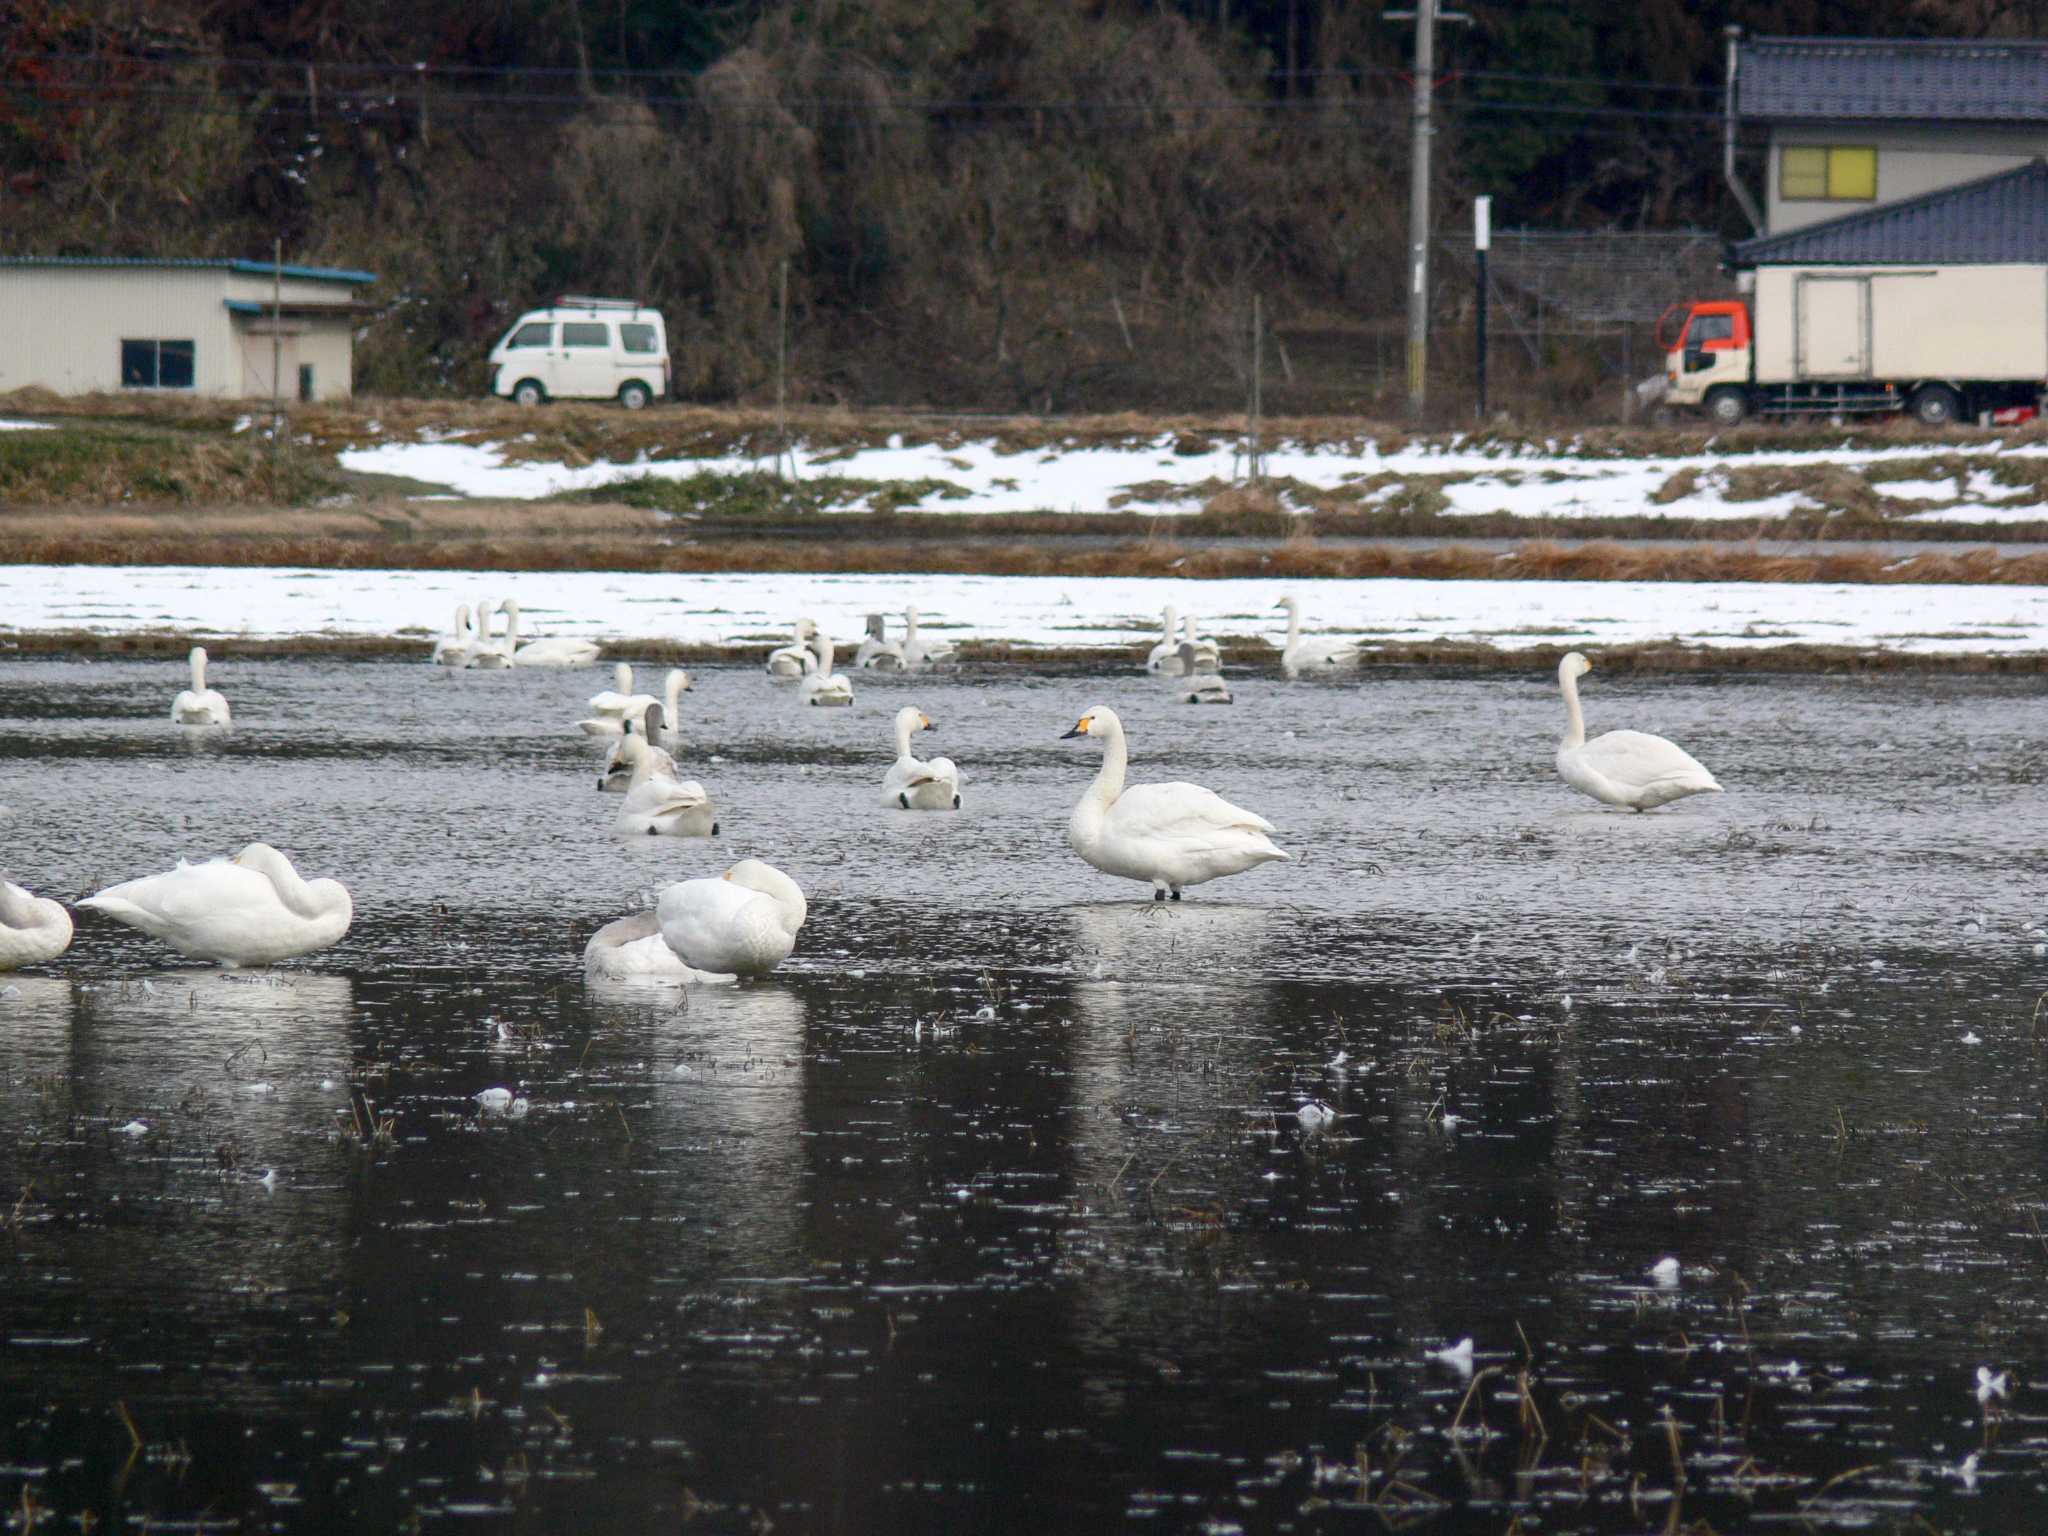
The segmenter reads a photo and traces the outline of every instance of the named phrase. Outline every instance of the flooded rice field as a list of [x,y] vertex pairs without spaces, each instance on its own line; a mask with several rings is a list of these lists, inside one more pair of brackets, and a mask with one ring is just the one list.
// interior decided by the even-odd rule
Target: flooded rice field
[[[718,840],[620,839],[576,720],[607,671],[456,673],[391,660],[220,663],[233,732],[182,739],[165,717],[182,665],[61,658],[0,662],[0,873],[62,900],[262,838],[353,891],[355,925],[337,947],[265,973],[212,971],[87,911],[62,959],[0,980],[0,1500],[13,1530],[1000,1531],[2039,1531],[2048,1490],[2048,1147],[2040,1054],[2048,1034],[2048,739],[2037,680],[1591,676],[1589,723],[1673,736],[1728,788],[1638,817],[1572,795],[1550,763],[1563,718],[1553,679],[1373,674],[1335,687],[1244,677],[1231,709],[1188,709],[1136,673],[863,679],[851,710],[806,710],[749,666],[700,673],[678,758],[718,802]],[[1196,888],[1177,906],[1082,865],[1063,833],[1101,748],[1057,738],[1100,702],[1130,729],[1135,781],[1187,777],[1267,816],[1296,860]],[[795,954],[774,976],[724,989],[585,985],[583,941],[664,886],[755,855],[790,872],[812,902]],[[965,778],[956,815],[883,810],[889,717],[914,701]]]

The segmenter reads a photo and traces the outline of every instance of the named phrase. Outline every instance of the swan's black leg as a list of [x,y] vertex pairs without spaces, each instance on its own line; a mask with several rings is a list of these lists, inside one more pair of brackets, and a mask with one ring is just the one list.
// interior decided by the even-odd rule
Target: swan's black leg
[[1179,902],[1183,899],[1181,890],[1176,888],[1171,891],[1171,895],[1170,899],[1175,902]]
[[902,808],[908,810],[910,807],[907,792],[899,792],[899,803]]
[[720,834],[720,825],[715,821],[712,825],[710,835],[717,836]]
[[1165,901],[1167,895],[1166,891],[1162,888],[1155,888],[1153,898],[1155,902]]
[[957,792],[952,798],[952,807],[957,810],[961,805],[961,797]]

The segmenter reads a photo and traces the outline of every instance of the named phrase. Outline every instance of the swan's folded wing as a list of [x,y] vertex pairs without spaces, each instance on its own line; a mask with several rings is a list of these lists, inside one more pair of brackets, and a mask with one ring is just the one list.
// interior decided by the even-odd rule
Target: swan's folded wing
[[709,802],[707,794],[698,781],[680,781],[664,776],[658,775],[630,789],[621,814],[657,818],[684,814],[705,807]]
[[1632,730],[1617,730],[1592,739],[1581,750],[1581,761],[1615,782],[1645,789],[1664,784],[1698,784],[1719,787],[1712,774],[1688,753],[1666,738]]
[[912,783],[942,783],[951,785],[957,789],[960,775],[956,766],[948,757],[934,757],[924,764],[923,775]]
[[757,898],[757,893],[722,879],[695,879],[670,885],[658,896],[656,911],[662,937],[686,962],[703,969],[721,970],[720,960],[728,957],[738,931],[744,924],[744,909]]
[[1207,788],[1187,783],[1177,782],[1138,786],[1125,790],[1110,810],[1120,834],[1205,845],[1219,836],[1249,833],[1270,834],[1277,829],[1265,818],[1236,806]]
[[84,900],[79,904],[98,908],[118,917],[125,911],[139,910],[160,922],[184,925],[202,919],[273,913],[281,905],[274,886],[265,876],[222,859],[195,865],[183,862],[171,871],[119,884]]

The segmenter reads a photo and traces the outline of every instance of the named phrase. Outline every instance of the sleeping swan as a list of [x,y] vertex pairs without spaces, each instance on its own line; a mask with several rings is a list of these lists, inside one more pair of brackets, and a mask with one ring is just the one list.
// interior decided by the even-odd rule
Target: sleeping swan
[[730,983],[737,980],[736,974],[701,971],[684,962],[662,937],[656,912],[645,911],[617,919],[596,930],[583,953],[586,979],[613,981],[655,980],[688,983]]
[[326,948],[344,936],[352,919],[352,904],[346,888],[333,879],[302,880],[284,853],[260,842],[249,844],[231,859],[192,864],[182,860],[174,870],[114,886],[79,903],[166,942],[182,954],[230,966],[263,965]]
[[0,972],[52,960],[69,948],[74,926],[67,911],[56,901],[38,897],[13,883],[0,879]]
[[177,695],[171,708],[171,720],[178,725],[197,727],[230,725],[231,721],[229,704],[221,693],[206,686],[205,675],[208,656],[203,647],[193,647],[188,656],[192,686]]
[[687,964],[701,971],[755,976],[773,970],[792,951],[797,934],[808,914],[802,890],[786,875],[762,861],[749,858],[729,868],[721,879],[692,879],[669,886],[657,899],[656,914],[663,939]]
[[893,727],[897,756],[884,778],[884,805],[905,810],[957,810],[961,804],[959,772],[950,759],[938,756],[926,763],[913,756],[909,742],[912,732],[934,728],[926,715],[912,705],[898,710]]
[[1567,729],[1556,755],[1557,770],[1568,785],[1604,803],[1644,811],[1696,793],[1722,793],[1722,788],[1705,767],[1670,740],[1655,735],[1628,730],[1609,732],[1587,741],[1576,682],[1592,666],[1584,655],[1574,650],[1559,661],[1558,676],[1567,711]]
[[1111,709],[1099,706],[1089,710],[1063,738],[1098,736],[1106,743],[1102,768],[1076,807],[1069,824],[1069,842],[1086,861],[1103,872],[1153,883],[1155,900],[1180,900],[1184,888],[1290,856],[1270,842],[1271,823],[1232,805],[1206,788],[1179,782],[1124,788],[1128,745],[1119,719]]

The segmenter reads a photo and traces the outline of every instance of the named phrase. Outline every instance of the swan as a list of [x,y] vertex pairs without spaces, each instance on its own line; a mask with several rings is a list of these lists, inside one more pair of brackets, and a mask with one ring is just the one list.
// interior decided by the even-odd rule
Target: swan
[[648,730],[643,715],[643,732],[657,745],[672,751],[681,745],[680,696],[684,691],[693,691],[693,684],[687,671],[679,668],[671,668],[666,675],[664,687],[663,713],[661,719],[653,722],[653,730]]
[[679,882],[660,892],[655,910],[663,939],[689,966],[719,974],[760,975],[774,969],[790,953],[807,915],[807,903],[796,882],[764,861],[749,858],[734,865],[719,879],[702,878]]
[[1361,647],[1355,642],[1326,638],[1302,639],[1299,605],[1293,595],[1282,598],[1275,606],[1288,612],[1288,631],[1281,658],[1282,669],[1287,677],[1294,678],[1304,674],[1321,675],[1358,667],[1362,657]]
[[906,810],[957,810],[961,804],[959,772],[953,762],[945,756],[922,762],[911,753],[910,740],[913,731],[934,729],[928,717],[913,705],[898,710],[893,727],[897,756],[884,778],[884,804]]
[[515,666],[577,667],[594,664],[598,660],[600,648],[597,643],[586,639],[560,637],[536,639],[522,646],[517,643],[521,609],[516,599],[507,597],[502,605],[506,613],[508,626],[504,649]]
[[913,669],[952,660],[955,653],[955,647],[944,639],[928,642],[922,638],[918,627],[919,610],[912,604],[904,610],[906,633],[901,646],[904,667]]
[[11,882],[0,880],[0,973],[54,959],[67,949],[74,933],[69,913],[56,901],[38,897]]
[[1722,788],[1707,769],[1668,738],[1630,730],[1611,731],[1587,741],[1576,681],[1592,667],[1586,656],[1574,650],[1559,662],[1558,677],[1567,711],[1567,728],[1556,755],[1557,770],[1568,785],[1604,803],[1644,811],[1696,793],[1722,793]]
[[[611,736],[624,735],[626,721],[641,720],[648,707],[661,702],[653,696],[633,691],[633,673],[628,663],[615,663],[615,687],[590,696],[588,703],[594,716],[578,722],[579,729],[588,735]],[[668,699],[671,712],[675,710],[675,696],[673,691]],[[681,687],[689,687],[686,673]],[[671,681],[677,673],[671,670]]]
[[[1216,641],[1201,638],[1198,633],[1196,617],[1191,613],[1183,616],[1181,643],[1176,649],[1183,666],[1183,675],[1191,675],[1195,672],[1216,674],[1221,672],[1220,649]],[[1186,653],[1191,646],[1194,663],[1190,664]]]
[[1180,647],[1180,673],[1171,681],[1175,696],[1183,702],[1191,704],[1231,704],[1232,695],[1226,682],[1216,669],[1202,670],[1199,654],[1193,645],[1184,640]]
[[[624,739],[631,737],[646,739],[644,716],[636,732],[633,721],[625,722],[619,739],[608,752],[597,786],[600,791],[622,793],[628,788],[635,764],[625,760],[622,751]],[[662,747],[648,741],[648,753],[653,761],[653,773],[679,779],[680,773],[672,755]]]
[[[718,835],[719,828],[711,801],[699,782],[674,778],[672,759],[664,772],[646,736],[628,734],[620,739],[616,761],[628,771],[625,798],[613,821],[620,833],[697,837]],[[660,726],[658,703],[649,709],[644,721],[648,730],[658,733]]]
[[799,686],[799,698],[804,704],[832,706],[853,704],[853,688],[845,675],[833,673],[834,646],[830,637],[821,632],[817,637],[819,656],[817,669],[804,675]]
[[286,856],[265,843],[251,843],[230,859],[194,864],[183,861],[172,871],[116,885],[79,903],[166,942],[182,954],[232,967],[266,964],[323,949],[339,941],[351,924],[353,907],[347,890],[334,879],[302,880]]
[[[469,667],[486,670],[506,669],[513,665],[512,653],[516,640],[512,615],[517,602],[508,598],[495,602],[486,599],[478,604],[479,634],[468,661]],[[507,633],[502,641],[495,639],[491,631],[489,616],[492,611],[504,611],[507,616]]]
[[771,678],[793,679],[806,675],[816,667],[816,658],[811,649],[811,643],[817,632],[815,621],[806,618],[795,621],[793,643],[771,651],[766,661],[766,671]]
[[887,640],[884,615],[873,613],[866,616],[866,635],[856,653],[854,665],[859,668],[891,671],[904,669],[905,661],[902,643]]
[[1170,602],[1162,608],[1163,637],[1149,652],[1145,666],[1147,671],[1167,675],[1177,675],[1179,638],[1178,609]]
[[584,956],[585,979],[613,981],[654,980],[690,983],[729,983],[737,981],[737,974],[704,971],[687,964],[662,937],[657,913],[645,911],[617,919],[599,928],[586,945]]
[[221,693],[206,686],[205,675],[208,656],[203,647],[192,647],[188,657],[192,687],[177,694],[171,707],[170,718],[177,725],[199,727],[230,725],[231,721],[230,705]]
[[1128,753],[1125,732],[1114,711],[1100,706],[1091,709],[1062,737],[1099,736],[1106,743],[1102,768],[1075,808],[1069,826],[1069,842],[1087,863],[1106,873],[1153,883],[1155,900],[1181,900],[1183,887],[1238,873],[1265,862],[1292,858],[1269,840],[1274,827],[1263,818],[1232,805],[1207,788],[1181,782],[1124,787]]
[[473,639],[470,633],[470,611],[467,603],[457,605],[450,633],[438,638],[429,659],[435,664],[450,667],[466,666],[473,646]]

